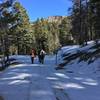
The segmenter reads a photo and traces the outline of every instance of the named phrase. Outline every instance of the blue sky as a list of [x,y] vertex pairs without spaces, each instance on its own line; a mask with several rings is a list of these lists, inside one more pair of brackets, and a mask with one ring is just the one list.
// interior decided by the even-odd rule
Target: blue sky
[[45,18],[49,16],[62,15],[63,16],[68,15],[68,8],[71,7],[71,3],[70,0],[19,0],[21,4],[22,4],[25,9],[26,7],[26,9],[31,21],[35,21],[37,18],[41,18],[41,17]]

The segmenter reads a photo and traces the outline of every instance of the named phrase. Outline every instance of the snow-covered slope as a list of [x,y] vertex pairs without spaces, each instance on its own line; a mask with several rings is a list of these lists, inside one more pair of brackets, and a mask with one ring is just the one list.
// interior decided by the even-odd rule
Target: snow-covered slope
[[[100,44],[96,45],[95,44],[94,42],[89,42],[87,46],[81,47],[77,46],[63,47],[59,53],[58,55],[60,56],[59,62],[59,66],[56,68],[58,69],[56,75],[56,76],[60,77],[60,81],[54,84],[56,84],[60,88],[62,87],[63,92],[68,94],[70,99],[71,100],[100,100],[100,82]],[[88,62],[91,61],[90,63]],[[59,80],[58,78],[57,80]],[[68,60],[70,61],[67,61]]]

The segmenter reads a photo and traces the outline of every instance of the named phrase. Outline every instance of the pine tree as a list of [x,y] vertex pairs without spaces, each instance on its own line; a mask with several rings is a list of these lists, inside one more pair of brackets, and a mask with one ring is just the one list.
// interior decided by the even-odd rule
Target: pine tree
[[[13,7],[13,2],[10,1],[10,0],[8,1],[2,2],[0,5],[0,29],[3,31],[0,31],[1,41],[1,48],[2,46],[1,50],[2,48],[2,52],[4,55],[4,59],[6,55],[7,59],[8,60],[3,62],[7,62],[9,59],[9,45],[10,47],[9,41],[9,37],[10,33],[9,35],[10,29],[12,26],[12,22],[16,20],[14,20]],[[10,9],[12,10],[9,10]]]
[[94,31],[95,35],[95,40],[100,39],[100,1],[96,0],[90,0],[90,4],[91,10],[93,17],[91,18],[93,18],[92,22],[93,22]]
[[76,37],[76,41],[80,44],[84,44],[85,41],[86,43],[89,39],[89,34],[88,36],[89,31],[88,33],[89,29],[88,30],[89,26],[88,13],[89,10],[88,5],[88,1],[86,0],[74,0],[73,3],[72,18],[72,30],[71,31],[74,37],[75,39]]
[[70,33],[71,25],[71,21],[70,17],[64,17],[66,18],[62,19],[61,24],[59,26],[59,34],[60,44],[63,45],[67,45],[71,43],[72,37]]
[[32,44],[32,41],[30,41],[31,37],[32,29],[30,28],[32,28],[30,23],[29,20],[28,16],[25,9],[23,8],[19,2],[16,2],[14,6],[15,13],[17,10],[18,14],[17,12],[16,17],[18,19],[18,23],[15,28],[12,29],[15,35],[15,37],[16,37],[18,38],[14,40],[17,40],[15,42],[18,49],[18,54],[23,53],[24,53],[29,50],[25,50],[27,49],[27,46],[30,47],[29,45]]

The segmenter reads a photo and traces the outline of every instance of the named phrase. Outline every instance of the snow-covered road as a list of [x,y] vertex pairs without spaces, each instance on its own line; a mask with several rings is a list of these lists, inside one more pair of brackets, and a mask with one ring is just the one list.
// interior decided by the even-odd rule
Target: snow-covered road
[[[35,62],[35,64],[31,64],[31,61],[29,56],[12,56],[17,59],[17,63],[18,62],[21,64],[11,66],[4,71],[0,73],[0,100],[100,100],[100,72],[98,68],[98,70],[95,74],[94,72],[95,70],[93,66],[95,66],[99,67],[99,60],[95,62],[90,66],[82,62],[80,63],[81,67],[76,63],[76,64],[67,65],[65,68],[66,69],[59,70],[55,70],[55,59],[56,57],[52,55],[53,56],[46,56],[45,63],[44,65],[38,63],[38,59],[36,57]],[[1,99],[1,95],[3,98],[5,99]]]
[[56,98],[53,90],[50,84],[50,83],[46,78],[47,73],[48,73],[46,69],[44,68],[47,67],[48,67],[48,65],[34,64],[28,64],[31,62],[26,63],[26,61],[30,60],[28,56],[26,60],[26,57],[23,57],[22,61],[20,60],[18,60],[24,64],[20,64],[18,65],[12,66],[5,70],[4,72],[0,73],[0,97],[1,95],[4,99],[5,100],[56,100]]

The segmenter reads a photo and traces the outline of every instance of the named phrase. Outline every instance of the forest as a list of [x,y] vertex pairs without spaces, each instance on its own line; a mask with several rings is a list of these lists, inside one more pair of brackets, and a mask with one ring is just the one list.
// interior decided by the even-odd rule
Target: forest
[[34,22],[30,22],[29,17],[26,10],[20,3],[21,2],[10,0],[6,0],[8,1],[2,2],[0,4],[0,55],[7,56],[8,59],[9,55],[18,54],[29,54],[31,49],[34,48],[37,50],[43,48],[49,53],[53,53],[62,46],[77,44],[78,44],[81,46],[83,46],[87,44],[87,41],[94,40],[97,44],[100,38],[100,32],[99,34],[100,28],[100,1],[98,0],[72,0],[72,4],[73,4],[71,8],[69,8],[70,15],[68,16],[48,16],[48,18],[39,18],[35,21]]

